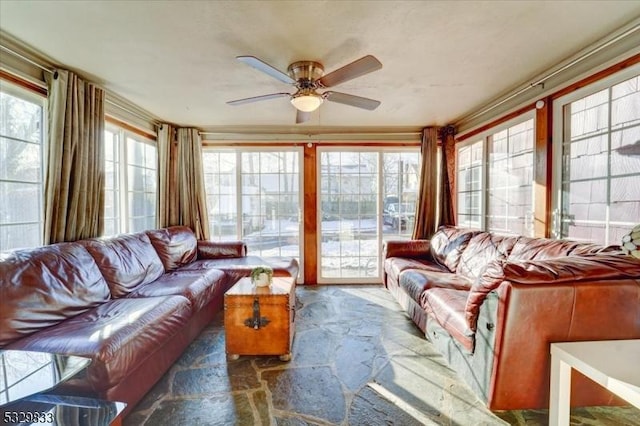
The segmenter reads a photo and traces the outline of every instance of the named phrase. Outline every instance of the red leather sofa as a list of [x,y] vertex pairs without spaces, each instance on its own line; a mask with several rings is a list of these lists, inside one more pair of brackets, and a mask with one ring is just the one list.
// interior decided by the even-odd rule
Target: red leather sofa
[[[640,260],[624,254],[618,248],[561,240],[496,235],[491,233],[452,227],[443,227],[429,240],[389,241],[384,246],[384,284],[426,336],[438,349],[457,372],[492,410],[508,410],[549,407],[550,342],[631,339],[640,339]],[[572,406],[614,405],[622,402],[583,376],[573,373]]]
[[92,239],[8,252],[0,255],[0,349],[17,349],[58,353],[88,357],[93,360],[82,377],[72,379],[64,385],[63,392],[89,395],[106,400],[127,402],[127,413],[162,376],[203,328],[222,309],[224,293],[240,278],[249,275],[253,266],[267,264],[272,266],[276,275],[298,276],[298,262],[291,258],[264,258],[247,255],[247,246],[241,242],[196,241],[194,233],[187,227],[172,227],[102,239]]

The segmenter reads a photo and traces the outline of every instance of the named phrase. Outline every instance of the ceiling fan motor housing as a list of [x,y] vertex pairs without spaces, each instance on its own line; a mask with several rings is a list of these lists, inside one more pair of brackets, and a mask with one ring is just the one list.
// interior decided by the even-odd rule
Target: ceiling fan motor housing
[[324,68],[320,63],[312,61],[297,61],[288,66],[288,72],[289,76],[296,81],[299,88],[317,88],[315,81],[323,76],[324,72]]

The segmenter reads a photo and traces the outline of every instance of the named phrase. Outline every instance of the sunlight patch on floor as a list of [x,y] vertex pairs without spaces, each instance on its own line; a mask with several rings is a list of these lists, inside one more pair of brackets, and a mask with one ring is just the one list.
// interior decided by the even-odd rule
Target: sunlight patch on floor
[[374,382],[370,382],[366,384],[368,386],[380,395],[408,414],[419,422],[427,426],[431,426],[432,425],[437,426],[440,424],[425,416],[417,409],[379,384]]

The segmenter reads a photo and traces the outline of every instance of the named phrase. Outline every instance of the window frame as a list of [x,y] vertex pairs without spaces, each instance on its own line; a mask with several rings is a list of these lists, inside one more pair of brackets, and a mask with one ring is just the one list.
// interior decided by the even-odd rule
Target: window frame
[[[146,230],[158,228],[158,148],[155,141],[145,138],[137,134],[123,130],[125,143],[121,146],[124,151],[123,164],[120,166],[124,168],[124,179],[126,192],[123,199],[121,194],[121,200],[123,200],[123,208],[126,213],[125,232],[129,233],[134,232],[140,232]],[[149,193],[145,187],[142,191],[136,190],[129,187],[129,171],[130,167],[141,168],[145,170],[151,170],[145,165],[134,164],[130,163],[128,154],[129,140],[131,139],[136,142],[144,145],[145,151],[148,146],[154,147],[155,151],[154,178],[155,184],[153,216],[148,215],[142,216],[135,216],[136,219],[142,217],[146,219],[153,217],[155,224],[150,228],[133,230],[131,224],[133,218],[130,207],[130,194],[142,194],[146,197]],[[146,153],[144,161],[146,164]]]
[[[40,165],[39,182],[22,182],[25,183],[38,185],[40,196],[38,200],[38,228],[39,242],[35,247],[44,245],[45,210],[45,198],[47,174],[48,146],[48,98],[39,93],[34,92],[4,79],[0,79],[0,91],[24,101],[36,104],[41,108],[40,121],[41,126],[39,148],[40,146]],[[0,227],[35,223],[37,222],[19,222],[21,223],[4,224],[0,224]],[[35,143],[16,138],[11,137],[7,135],[2,138],[35,144]],[[0,251],[13,250],[20,248],[29,248],[32,246],[22,246],[11,248],[4,248],[0,247]],[[2,179],[1,182],[12,181]]]
[[[460,150],[479,143],[481,144],[482,159],[480,162],[480,187],[479,191],[480,199],[480,211],[479,216],[480,228],[484,229],[485,193],[485,171],[486,167],[484,159],[486,150],[486,139],[481,136],[475,137],[475,136],[467,141],[457,144],[456,143],[455,168],[456,196],[456,223],[459,224],[459,217],[460,213],[459,204],[459,195],[461,192],[461,188],[459,180],[460,166]],[[465,213],[466,216],[472,216],[468,213]],[[465,191],[463,192],[476,192],[474,191]]]
[[[563,197],[562,193],[563,181],[563,169],[562,171],[564,136],[566,130],[564,125],[565,119],[565,107],[573,102],[584,98],[606,89],[610,90],[613,86],[640,74],[640,64],[635,64],[631,66],[585,86],[579,88],[567,94],[554,99],[552,109],[554,125],[552,131],[552,160],[551,213],[550,235],[553,239],[570,238],[562,235],[562,209]],[[604,221],[606,240],[603,244],[611,244],[609,237],[609,228],[610,224],[609,207],[607,207],[606,216]],[[610,120],[611,112],[608,108],[609,122],[607,134],[609,142],[609,154],[611,151],[611,124]],[[610,162],[608,162],[606,179],[608,188],[610,188],[611,175]],[[610,202],[610,191],[608,191],[606,202]]]
[[[298,248],[299,266],[300,269],[298,279],[301,280],[304,275],[304,219],[304,148],[301,146],[285,145],[279,146],[236,146],[232,147],[215,145],[204,145],[202,149],[204,162],[204,156],[207,152],[226,153],[234,154],[235,158],[235,169],[234,173],[235,179],[235,196],[236,226],[236,239],[243,239],[244,233],[242,220],[243,204],[243,196],[247,196],[242,190],[243,175],[248,175],[243,170],[243,154],[264,153],[295,153],[298,160],[298,168],[297,173],[298,185],[297,189],[299,210],[298,230],[299,234]],[[214,236],[212,231],[211,239],[215,241],[226,241],[223,239],[219,239],[217,234]],[[206,177],[205,179],[205,190],[207,199],[211,193],[207,192]],[[207,205],[207,211],[211,212],[211,206]],[[211,217],[208,222],[211,224]]]
[[481,132],[463,141],[456,144],[455,168],[456,184],[456,224],[458,221],[460,212],[459,211],[458,197],[460,193],[459,172],[460,149],[481,142],[482,144],[481,151],[482,153],[480,187],[480,230],[488,230],[488,218],[489,164],[489,140],[493,135],[530,120],[533,120],[533,137],[532,156],[533,160],[531,165],[533,169],[531,187],[531,227],[532,237],[534,228],[533,219],[535,216],[534,211],[536,203],[535,192],[535,183],[536,147],[536,133],[537,129],[536,124],[537,119],[536,115],[536,111],[532,109]]
[[[144,230],[132,230],[129,206],[129,195],[132,191],[129,187],[129,171],[128,144],[129,139],[153,147],[156,151],[156,159],[155,170],[156,174],[155,195],[155,205],[154,214],[155,222],[154,227],[149,229],[157,228],[158,224],[158,180],[157,176],[158,170],[158,158],[157,145],[156,141],[145,137],[114,124],[106,123],[105,127],[105,131],[111,132],[117,140],[118,146],[114,148],[113,153],[118,155],[114,162],[116,175],[115,180],[118,185],[117,192],[117,206],[116,210],[118,226],[113,235],[108,235],[103,233],[102,237],[108,237],[126,233],[142,232]],[[107,160],[105,154],[105,164]]]

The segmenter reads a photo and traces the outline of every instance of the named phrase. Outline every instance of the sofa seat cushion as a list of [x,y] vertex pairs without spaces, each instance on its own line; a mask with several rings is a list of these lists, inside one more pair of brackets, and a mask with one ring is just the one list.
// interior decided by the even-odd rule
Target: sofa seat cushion
[[24,336],[55,325],[67,319],[83,313],[110,300],[109,289],[93,258],[79,243],[60,243],[31,249],[18,250],[0,255],[0,347]]
[[227,277],[223,271],[216,269],[202,269],[198,270],[178,270],[166,273],[154,282],[149,283],[139,286],[126,297],[146,297],[176,295],[180,295],[186,297],[192,304],[195,311],[198,311],[209,303],[215,296],[219,292],[226,290]]
[[108,284],[114,298],[122,297],[131,292],[136,286],[154,281],[164,273],[164,266],[146,234],[142,233],[125,234],[109,238],[92,239],[79,241],[89,252],[95,260],[101,272]]
[[465,307],[469,291],[449,288],[433,288],[424,292],[421,297],[420,304],[430,318],[435,319],[438,323],[443,328],[471,354],[474,349],[474,334],[468,326],[465,314]]
[[197,241],[194,232],[189,228],[185,226],[173,226],[167,228],[145,231],[162,262],[166,271],[171,271],[190,263],[196,259],[197,255]]
[[197,260],[189,264],[182,267],[181,270],[194,270],[209,269],[213,268],[222,270],[229,275],[231,282],[235,283],[241,278],[250,276],[251,271],[254,267],[262,265],[267,265],[274,269],[274,276],[290,276],[294,278],[298,277],[299,266],[296,259],[288,257],[269,257],[245,256],[243,257]]
[[446,268],[427,260],[414,258],[392,257],[385,259],[384,266],[386,274],[389,276],[391,281],[399,283],[401,274],[405,271],[410,270],[423,270],[437,272],[448,272]]
[[109,301],[92,310],[15,342],[7,348],[49,352],[87,357],[93,359],[86,372],[85,379],[89,384],[92,391],[98,392],[108,389],[118,384],[155,352],[163,350],[163,345],[184,328],[192,313],[191,303],[186,298],[179,296],[168,297],[126,298]]
[[458,289],[459,290],[469,290],[473,283],[466,278],[449,272],[437,272],[429,270],[420,270],[410,269],[401,273],[399,281],[399,286],[404,289],[407,294],[414,300],[419,303],[422,294],[425,290],[437,287]]

